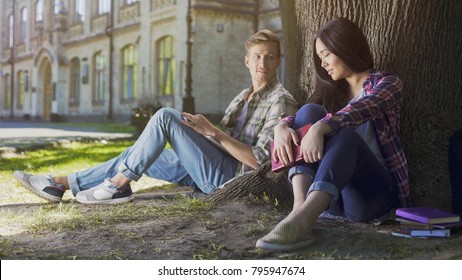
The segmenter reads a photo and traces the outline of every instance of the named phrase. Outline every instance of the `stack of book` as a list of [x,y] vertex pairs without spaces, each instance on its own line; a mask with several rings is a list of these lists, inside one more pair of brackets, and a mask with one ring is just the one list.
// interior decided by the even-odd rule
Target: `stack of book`
[[452,228],[462,226],[462,222],[459,215],[451,213],[438,209],[427,207],[414,207],[412,208],[400,208],[396,209],[396,219],[400,224],[399,230],[392,232],[392,235],[404,237],[450,237]]

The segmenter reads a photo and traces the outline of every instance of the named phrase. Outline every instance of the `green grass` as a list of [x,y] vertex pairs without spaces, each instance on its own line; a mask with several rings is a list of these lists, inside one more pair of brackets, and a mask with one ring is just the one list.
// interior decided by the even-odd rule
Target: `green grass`
[[133,223],[155,217],[192,217],[200,211],[205,211],[211,208],[211,205],[198,200],[194,198],[188,198],[180,195],[167,206],[157,205],[159,204],[138,205],[131,203],[108,207],[103,205],[92,206],[90,211],[84,211],[72,202],[70,203],[45,204],[34,211],[16,213],[10,210],[1,210],[2,214],[0,217],[0,223],[4,226],[15,226],[25,230],[31,233],[38,233],[44,231],[62,232],[63,231],[77,229],[85,229],[89,230],[109,226],[121,221],[129,221]]
[[[115,157],[125,150],[128,146],[132,145],[135,141],[110,141],[106,144],[98,142],[84,143],[74,142],[61,146],[27,152],[6,158],[1,158],[0,163],[0,186],[3,190],[3,194],[0,198],[0,206],[9,204],[20,203],[42,203],[46,201],[30,193],[15,180],[12,174],[16,170],[20,170],[26,173],[41,175],[63,176],[71,173],[89,168]],[[143,177],[139,182],[132,185],[135,191],[143,191],[143,189],[155,186],[166,185],[162,188],[168,189],[172,185],[165,182],[153,181],[148,178]],[[72,195],[67,191],[64,200],[72,199]]]
[[[81,128],[91,128],[91,130],[102,132],[125,133],[134,133],[135,131],[135,127],[127,123],[71,123],[72,127]],[[47,123],[47,125],[57,128],[63,127],[68,125],[68,123]]]
[[58,147],[51,147],[47,149],[25,152],[16,156],[1,159],[0,164],[0,186],[3,190],[3,194],[0,198],[0,205],[15,203],[39,203],[44,201],[24,189],[14,178],[12,174],[15,170],[20,170],[26,173],[30,173],[40,175],[52,174],[54,176],[58,176],[67,175],[76,171],[85,169],[105,161],[118,155],[134,142],[130,141],[124,141],[122,142],[110,142],[106,145],[98,142],[88,143],[70,143],[64,146]]
[[[201,211],[209,210],[211,205],[196,199],[187,197],[179,194],[166,205],[155,203],[141,206],[131,203],[111,207],[99,206],[91,206],[91,212],[86,208],[79,208],[79,204],[74,203],[74,198],[68,190],[63,198],[64,202],[56,204],[49,203],[28,191],[18,182],[14,178],[12,174],[16,170],[39,175],[51,174],[55,176],[67,175],[73,172],[91,167],[114,157],[118,155],[134,142],[132,141],[97,143],[71,143],[65,146],[53,147],[48,149],[26,152],[0,160],[0,186],[3,192],[0,198],[0,206],[9,205],[0,209],[0,230],[27,231],[33,233],[37,233],[45,231],[52,231],[57,232],[75,229],[94,229],[109,226],[122,220],[141,221],[155,216],[160,217],[183,217],[196,214]],[[145,176],[139,181],[131,183],[135,193],[149,192],[155,190],[164,192],[179,189],[175,185],[162,181],[150,179]],[[33,211],[20,210],[37,204]],[[14,206],[16,204],[27,206],[19,208]]]

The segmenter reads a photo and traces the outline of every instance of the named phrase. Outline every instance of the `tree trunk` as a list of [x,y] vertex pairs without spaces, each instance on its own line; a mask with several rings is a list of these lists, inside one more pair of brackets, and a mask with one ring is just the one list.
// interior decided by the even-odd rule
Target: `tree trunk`
[[[375,61],[376,68],[397,73],[404,84],[404,92],[403,109],[401,113],[401,138],[408,159],[412,197],[416,205],[426,205],[449,210],[451,198],[447,159],[448,141],[453,132],[462,127],[462,98],[459,98],[462,78],[460,68],[462,64],[462,37],[460,33],[462,29],[462,1],[456,0],[315,0],[280,0],[280,6],[283,23],[287,86],[299,103],[303,104],[313,89],[312,40],[318,29],[333,17],[346,17],[357,23],[363,30],[370,44]],[[251,192],[248,188],[261,188],[250,182],[250,177],[245,176],[234,182],[234,188],[242,189]]]
[[266,196],[271,199],[277,199],[279,203],[285,204],[293,201],[293,196],[290,188],[290,184],[287,178],[287,174],[283,173],[276,174],[271,171],[271,166],[270,162],[268,162],[254,172],[247,173],[240,177],[238,177],[226,184],[221,188],[213,192],[212,196],[206,196],[205,199],[213,203],[218,203],[227,201],[238,200],[245,198],[252,197],[259,199]]

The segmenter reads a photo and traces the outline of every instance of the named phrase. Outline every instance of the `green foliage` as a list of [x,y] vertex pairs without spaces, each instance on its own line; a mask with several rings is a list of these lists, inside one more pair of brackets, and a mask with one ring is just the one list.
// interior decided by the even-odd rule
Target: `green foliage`
[[22,170],[32,172],[49,172],[63,170],[67,170],[76,167],[80,169],[105,161],[116,156],[134,142],[131,141],[124,141],[120,142],[112,142],[105,144],[99,142],[89,143],[80,143],[74,142],[61,147],[51,147],[47,149],[25,152],[16,157],[4,158],[0,161],[0,172],[12,172],[15,170]]
[[[72,123],[72,127],[80,128],[91,131],[107,132],[118,133],[134,133],[135,131],[135,127],[127,123]],[[66,126],[66,123],[47,123],[47,126],[49,126],[53,128],[59,129]]]

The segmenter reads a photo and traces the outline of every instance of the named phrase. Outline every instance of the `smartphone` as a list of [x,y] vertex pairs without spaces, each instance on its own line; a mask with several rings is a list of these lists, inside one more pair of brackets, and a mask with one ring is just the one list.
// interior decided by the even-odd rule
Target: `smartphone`
[[182,115],[182,119],[190,124],[194,124],[194,122],[186,117]]

